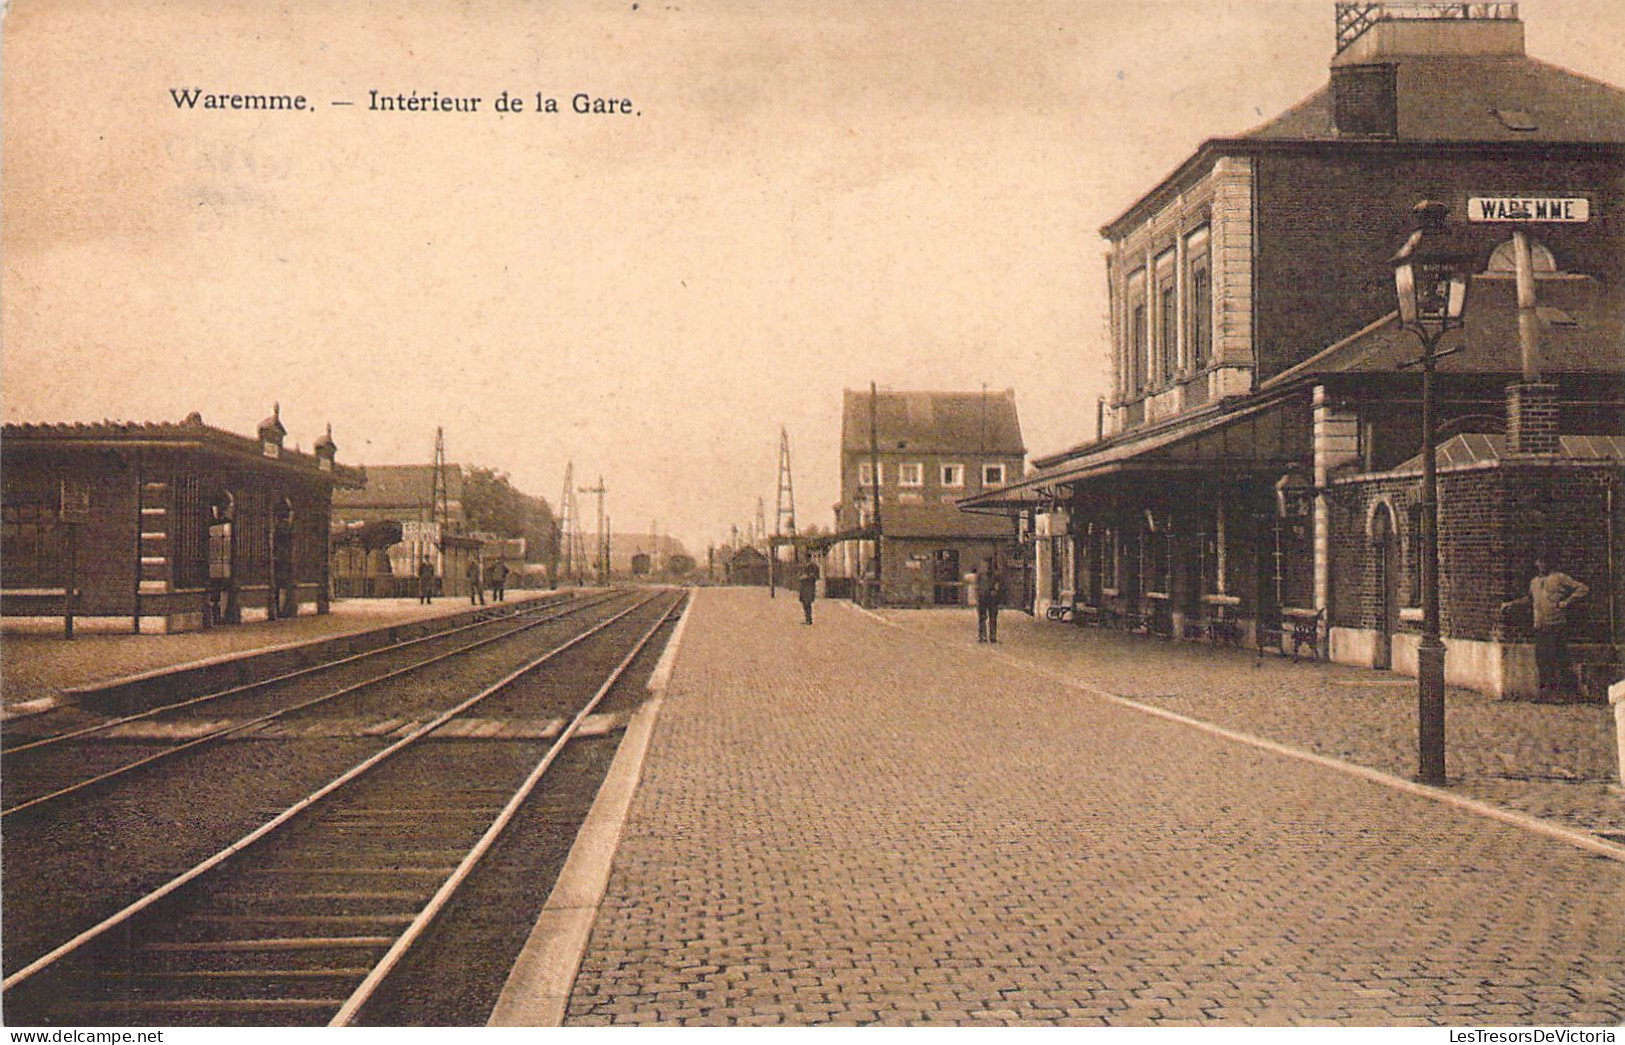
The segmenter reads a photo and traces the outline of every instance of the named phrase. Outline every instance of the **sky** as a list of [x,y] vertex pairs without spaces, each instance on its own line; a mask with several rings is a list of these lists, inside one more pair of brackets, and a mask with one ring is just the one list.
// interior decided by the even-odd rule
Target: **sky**
[[[449,460],[506,471],[520,489],[558,503],[567,461],[583,486],[602,475],[614,531],[668,531],[698,553],[754,520],[759,497],[774,522],[780,425],[789,433],[798,523],[832,524],[842,388],[1014,389],[1030,455],[1053,452],[1093,437],[1096,398],[1108,387],[1104,242],[1097,233],[1208,138],[1242,133],[1321,86],[1333,48],[1333,0],[1197,0],[690,2],[289,3],[11,0],[1,27],[1,409],[7,421],[177,420],[196,410],[212,425],[248,434],[277,402],[291,442],[308,449],[331,422],[342,464],[428,463],[441,426]],[[1530,55],[1612,83],[1625,85],[1625,5],[1616,0],[1523,0]],[[307,110],[272,112],[178,107],[173,91],[306,96]],[[482,99],[476,112],[374,111],[372,96],[416,95]],[[571,112],[577,93],[631,112]],[[503,92],[526,103],[522,113],[494,110]],[[563,111],[536,112],[538,93]]]

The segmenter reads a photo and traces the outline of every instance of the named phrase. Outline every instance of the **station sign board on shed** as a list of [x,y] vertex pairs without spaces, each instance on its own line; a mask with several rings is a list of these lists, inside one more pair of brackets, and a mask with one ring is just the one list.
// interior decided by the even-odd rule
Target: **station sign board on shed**
[[1582,197],[1543,196],[1476,196],[1468,198],[1467,219],[1473,223],[1507,222],[1587,223],[1590,218],[1589,198]]

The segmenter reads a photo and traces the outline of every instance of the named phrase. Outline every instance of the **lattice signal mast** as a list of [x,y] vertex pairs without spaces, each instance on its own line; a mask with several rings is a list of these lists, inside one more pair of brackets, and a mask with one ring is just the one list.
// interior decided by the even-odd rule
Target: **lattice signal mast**
[[796,536],[797,530],[795,516],[794,496],[789,443],[786,429],[781,424],[781,436],[779,454],[778,495],[774,536]]
[[449,495],[446,468],[443,428],[437,427],[436,434],[432,499],[432,521],[438,525],[442,538],[449,533]]

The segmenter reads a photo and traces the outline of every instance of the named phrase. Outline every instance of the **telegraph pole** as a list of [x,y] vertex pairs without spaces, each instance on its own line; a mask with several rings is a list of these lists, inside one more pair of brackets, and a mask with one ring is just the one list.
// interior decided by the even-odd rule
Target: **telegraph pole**
[[870,440],[871,475],[872,480],[874,540],[875,605],[883,605],[881,518],[881,474],[878,456],[878,430],[877,426],[878,406],[878,395],[876,383],[871,382],[870,419],[871,423]]
[[601,474],[595,486],[579,488],[580,492],[597,494],[597,534],[599,549],[597,573],[600,585],[607,583],[608,569],[608,556],[605,507],[605,495],[607,491]]

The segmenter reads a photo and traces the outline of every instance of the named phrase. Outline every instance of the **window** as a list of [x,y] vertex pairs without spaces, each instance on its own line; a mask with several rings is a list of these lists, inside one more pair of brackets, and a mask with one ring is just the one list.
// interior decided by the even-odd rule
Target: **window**
[[860,487],[871,487],[875,485],[872,464],[870,461],[859,462],[858,483]]
[[1186,358],[1192,370],[1203,368],[1210,360],[1212,348],[1212,295],[1210,245],[1210,229],[1204,225],[1185,237],[1186,321]]
[[1177,341],[1177,296],[1174,284],[1170,281],[1161,287],[1160,296],[1159,338],[1163,381],[1172,381],[1178,369],[1179,357]]
[[923,470],[923,465],[917,462],[906,462],[899,464],[899,476],[898,485],[904,487],[920,487],[924,485]]
[[960,464],[945,464],[941,466],[940,477],[941,485],[945,487],[962,487],[964,483],[964,466]]
[[1147,273],[1143,267],[1128,275],[1126,283],[1126,310],[1122,321],[1125,325],[1119,334],[1123,339],[1121,357],[1122,392],[1127,397],[1136,398],[1143,392],[1149,380],[1149,337],[1146,301],[1147,289]]
[[1144,303],[1138,303],[1133,307],[1130,332],[1130,393],[1141,393],[1146,387],[1149,369],[1149,359],[1148,332],[1146,328],[1146,309]]
[[982,470],[982,482],[984,486],[1002,486],[1006,481],[1005,464],[984,464]]
[[4,582],[9,588],[52,587],[66,583],[60,555],[60,540],[55,506],[48,503],[22,503],[10,502],[3,509],[3,552]]
[[1191,268],[1191,298],[1189,326],[1190,336],[1190,356],[1194,368],[1200,368],[1208,362],[1212,348],[1212,300],[1211,281],[1208,259],[1204,256]]
[[1102,588],[1115,592],[1119,586],[1117,530],[1109,527],[1103,531],[1100,548],[1100,575]]

